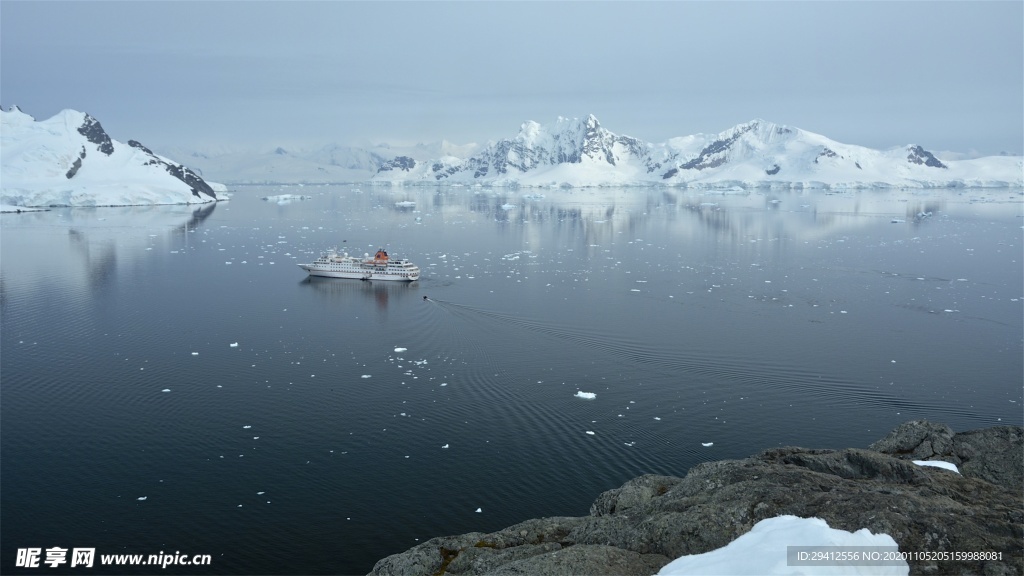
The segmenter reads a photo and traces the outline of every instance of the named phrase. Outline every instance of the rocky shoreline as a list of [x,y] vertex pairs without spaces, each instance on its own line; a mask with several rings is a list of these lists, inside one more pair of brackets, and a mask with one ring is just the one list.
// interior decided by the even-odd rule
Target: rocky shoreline
[[[586,517],[553,517],[528,520],[496,532],[439,537],[378,561],[370,574],[378,576],[450,575],[650,575],[678,556],[707,552],[724,546],[749,531],[758,521],[782,515],[823,518],[830,527],[853,532],[863,528],[892,536],[902,552],[927,552],[924,558],[907,561],[912,575],[969,574],[1024,576],[1024,427],[1006,426],[956,433],[946,426],[925,421],[909,421],[866,449],[823,450],[788,447],[770,449],[745,459],[708,462],[693,467],[684,478],[646,474],[598,496]],[[961,472],[914,464],[912,460],[939,460],[955,464]],[[965,552],[996,552],[1001,559],[956,558],[952,555]]]

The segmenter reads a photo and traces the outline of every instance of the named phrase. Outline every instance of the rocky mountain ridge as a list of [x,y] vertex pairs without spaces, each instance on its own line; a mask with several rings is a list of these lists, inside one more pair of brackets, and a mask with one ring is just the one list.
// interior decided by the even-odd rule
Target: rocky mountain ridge
[[48,120],[38,121],[15,106],[6,111],[1,110],[0,155],[4,175],[0,196],[3,203],[20,206],[49,206],[163,204],[183,204],[212,202],[218,200],[214,188],[190,168],[158,155],[137,141],[130,140],[127,145],[112,139],[97,119],[86,113],[66,109]]
[[432,146],[420,145],[410,149],[378,147],[366,151],[355,147],[335,147],[329,155],[323,150],[291,154],[283,149],[251,159],[204,158],[199,164],[204,172],[225,180],[251,183],[316,182],[369,182],[388,185],[445,185],[450,184],[520,187],[661,186],[701,188],[813,188],[836,189],[900,187],[1024,187],[1024,163],[1019,155],[944,161],[923,146],[912,144],[883,151],[840,143],[815,133],[758,119],[743,123],[716,134],[697,134],[654,143],[615,133],[602,126],[594,114],[582,118],[559,117],[551,126],[529,121],[522,124],[517,134],[479,147]]

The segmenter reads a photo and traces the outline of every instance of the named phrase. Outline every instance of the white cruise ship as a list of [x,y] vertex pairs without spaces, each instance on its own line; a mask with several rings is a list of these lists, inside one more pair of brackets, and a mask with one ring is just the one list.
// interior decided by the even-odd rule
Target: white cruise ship
[[411,282],[419,279],[420,275],[419,267],[405,259],[391,259],[385,250],[380,248],[372,258],[367,253],[361,258],[351,256],[347,253],[339,254],[336,249],[332,249],[309,264],[298,264],[298,266],[313,276],[367,280],[382,280]]

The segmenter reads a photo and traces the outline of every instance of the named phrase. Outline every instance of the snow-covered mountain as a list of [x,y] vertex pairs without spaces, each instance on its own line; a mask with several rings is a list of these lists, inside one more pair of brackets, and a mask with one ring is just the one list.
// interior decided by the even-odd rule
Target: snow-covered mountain
[[[374,180],[404,181],[408,180],[478,182],[494,185],[531,185],[562,184],[576,186],[630,184],[639,182],[638,173],[646,174],[656,169],[655,151],[652,146],[632,137],[616,135],[601,127],[595,116],[591,115],[582,120],[559,117],[554,127],[548,128],[532,121],[524,123],[516,137],[489,144],[482,152],[465,159],[448,156],[426,163],[416,163],[407,158],[397,158],[391,162],[403,161],[400,168],[386,166],[375,175]],[[570,180],[548,181],[552,169],[568,177],[570,172],[577,173]]]
[[380,169],[372,180],[396,183],[474,182],[494,186],[548,186],[571,187],[622,185],[661,185],[706,188],[860,188],[893,187],[1018,187],[1024,184],[1022,157],[992,157],[943,162],[921,146],[911,145],[883,151],[839,143],[817,134],[760,120],[743,123],[718,134],[674,138],[662,144],[652,144],[627,136],[617,135],[603,128],[592,114],[583,120],[559,118],[551,128],[527,121],[514,138],[491,143],[479,153],[464,159],[450,156],[424,163],[399,156]]
[[66,109],[48,120],[38,121],[13,106],[9,111],[0,110],[0,204],[19,206],[93,206],[206,203],[217,201],[215,187],[187,167],[158,155],[134,140],[124,144],[110,137],[95,118],[82,112]]
[[335,145],[310,150],[304,150],[283,146],[276,146],[259,152],[247,149],[207,150],[199,151],[177,148],[161,151],[170,156],[183,159],[201,175],[234,184],[330,183],[364,181],[391,157],[385,149],[385,155],[378,154],[377,150]]
[[282,145],[257,152],[239,149],[164,149],[165,156],[183,159],[192,169],[174,163],[131,140],[127,146],[110,139],[92,116],[67,110],[41,123],[15,109],[2,113],[0,202],[25,206],[178,203],[212,201],[216,194],[203,188],[203,177],[236,184],[293,183],[373,183],[397,185],[473,184],[516,187],[666,186],[696,188],[810,188],[833,189],[902,187],[1024,187],[1024,164],[1021,156],[996,156],[956,160],[944,159],[916,144],[882,151],[834,141],[818,134],[761,120],[743,123],[717,134],[682,136],[657,144],[607,131],[593,114],[581,119],[559,117],[551,126],[526,121],[514,137],[479,145],[458,146],[447,142],[400,147],[385,145],[361,147],[333,145],[305,150]]
[[423,163],[442,156],[453,155],[464,158],[479,148],[476,144],[458,145],[442,141],[435,143],[398,146],[386,144],[370,145],[364,147],[333,144],[321,147],[296,148],[289,145],[271,146],[264,149],[254,149],[250,147],[219,147],[199,150],[177,147],[160,150],[168,156],[185,159],[192,168],[202,175],[235,184],[322,183],[365,182],[384,167],[402,167],[406,162]]

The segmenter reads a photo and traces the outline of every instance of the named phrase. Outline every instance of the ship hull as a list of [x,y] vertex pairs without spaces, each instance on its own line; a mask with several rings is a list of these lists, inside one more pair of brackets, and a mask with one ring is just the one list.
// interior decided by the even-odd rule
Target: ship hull
[[390,281],[411,282],[419,279],[419,273],[405,275],[369,269],[361,270],[342,270],[326,268],[322,268],[305,264],[299,264],[299,267],[306,271],[310,276],[314,276],[332,278],[383,281]]

